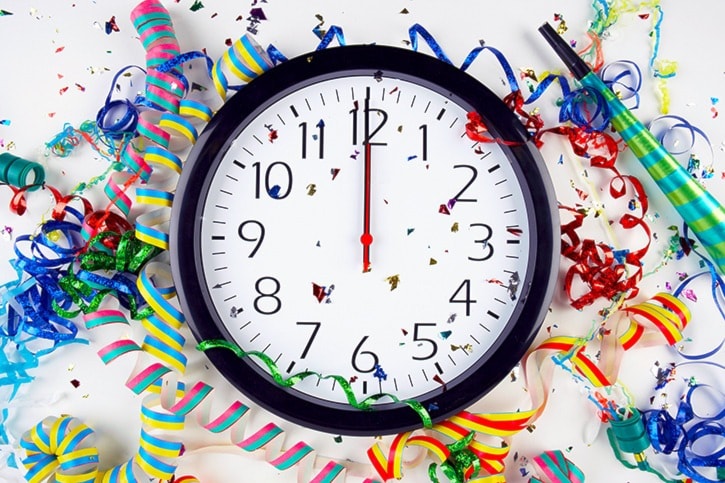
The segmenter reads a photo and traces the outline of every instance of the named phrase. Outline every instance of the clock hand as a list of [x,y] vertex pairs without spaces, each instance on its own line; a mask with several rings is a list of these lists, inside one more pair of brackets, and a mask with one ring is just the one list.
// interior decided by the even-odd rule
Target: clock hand
[[369,272],[371,269],[370,254],[370,246],[373,242],[373,238],[370,232],[370,215],[371,181],[371,144],[367,142],[365,143],[364,166],[364,183],[363,232],[360,238],[363,247],[363,272]]

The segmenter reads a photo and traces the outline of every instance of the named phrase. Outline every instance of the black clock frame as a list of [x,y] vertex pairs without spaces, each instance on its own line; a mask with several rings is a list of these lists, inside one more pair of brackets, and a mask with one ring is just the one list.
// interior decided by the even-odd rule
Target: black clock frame
[[[554,203],[553,189],[541,155],[530,141],[530,135],[511,111],[495,94],[477,80],[453,66],[428,55],[394,47],[371,45],[358,45],[332,48],[299,56],[269,70],[248,84],[226,102],[205,128],[187,158],[177,189],[170,222],[170,257],[173,276],[182,310],[196,340],[223,339],[234,342],[213,306],[204,276],[200,253],[201,209],[216,169],[232,142],[246,125],[267,107],[294,90],[323,80],[354,75],[382,76],[407,80],[426,87],[481,115],[492,136],[516,143],[502,146],[519,178],[531,219],[528,231],[531,236],[528,276],[522,281],[518,307],[501,335],[487,353],[465,372],[442,387],[416,399],[426,408],[437,407],[429,412],[434,421],[445,419],[476,401],[506,377],[532,343],[548,310],[558,269],[559,243],[558,218]],[[357,409],[347,404],[328,402],[279,385],[252,361],[224,349],[209,349],[205,354],[226,379],[257,404],[280,416],[303,426],[335,434],[362,435],[391,434],[422,427],[422,420],[414,410],[404,403],[381,403],[368,410]]]

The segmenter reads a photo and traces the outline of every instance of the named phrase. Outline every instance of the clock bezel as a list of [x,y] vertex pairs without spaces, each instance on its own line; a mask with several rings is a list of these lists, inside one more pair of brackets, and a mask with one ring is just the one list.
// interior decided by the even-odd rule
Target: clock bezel
[[[553,188],[540,153],[533,145],[527,132],[514,114],[491,90],[465,72],[431,56],[395,47],[371,45],[356,45],[320,50],[291,59],[259,76],[235,94],[222,106],[202,132],[186,160],[173,205],[169,230],[171,267],[181,307],[192,333],[197,340],[222,339],[234,342],[216,312],[205,284],[200,254],[201,211],[214,173],[233,141],[257,114],[295,90],[327,79],[356,75],[382,76],[403,79],[421,85],[479,113],[492,136],[515,143],[501,146],[517,172],[529,213],[531,237],[529,263],[533,267],[521,283],[520,304],[507,326],[488,352],[462,374],[442,388],[423,394],[417,400],[426,408],[434,403],[439,409],[430,413],[434,421],[445,419],[471,404],[487,393],[508,375],[534,340],[548,310],[558,270],[557,261],[559,254],[558,221]],[[422,427],[420,415],[404,403],[384,403],[364,412],[350,405],[323,400],[280,385],[251,361],[225,349],[209,349],[205,354],[224,377],[258,405],[297,424],[333,434],[360,435],[393,434]]]

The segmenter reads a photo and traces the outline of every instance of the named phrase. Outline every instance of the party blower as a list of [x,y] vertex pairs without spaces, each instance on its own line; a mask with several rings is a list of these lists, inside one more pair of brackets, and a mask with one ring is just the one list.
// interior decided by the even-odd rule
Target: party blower
[[597,91],[602,95],[609,108],[612,125],[642,164],[708,252],[719,272],[725,275],[725,208],[688,173],[680,164],[658,141],[651,133],[622,103],[618,98],[588,66],[556,31],[550,24],[546,23],[538,29],[563,62],[583,87]]

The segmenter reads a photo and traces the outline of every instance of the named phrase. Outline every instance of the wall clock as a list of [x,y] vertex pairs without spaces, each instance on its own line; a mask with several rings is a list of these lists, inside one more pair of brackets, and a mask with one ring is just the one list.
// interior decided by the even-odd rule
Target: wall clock
[[[506,376],[531,344],[547,311],[558,265],[558,226],[552,189],[541,156],[528,140],[528,133],[501,100],[473,77],[431,56],[399,48],[369,45],[337,47],[300,56],[271,69],[233,95],[208,124],[186,161],[172,210],[170,250],[172,269],[181,305],[196,339],[227,339],[245,350],[264,353],[285,378],[306,371],[343,377],[357,401],[385,393],[368,411],[355,408],[336,378],[308,377],[286,389],[269,377],[270,366],[255,357],[238,357],[231,351],[213,348],[205,354],[232,384],[257,404],[297,424],[336,434],[363,435],[390,434],[422,426],[420,415],[399,400],[418,400],[436,422],[475,402]],[[464,135],[468,112],[478,111],[496,142],[474,142]]]

